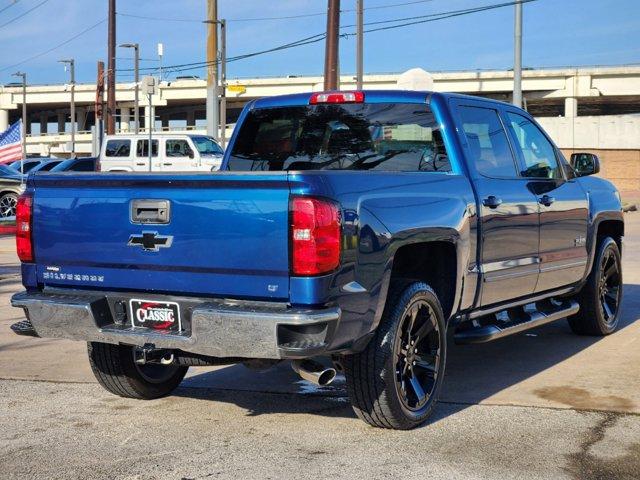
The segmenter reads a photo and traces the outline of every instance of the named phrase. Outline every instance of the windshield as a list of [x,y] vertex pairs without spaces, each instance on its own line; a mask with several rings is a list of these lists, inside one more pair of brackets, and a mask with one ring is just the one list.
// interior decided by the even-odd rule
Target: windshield
[[5,165],[0,165],[0,174],[5,175],[11,176],[15,176],[19,174],[19,172],[14,169],[9,167]]
[[428,105],[422,104],[343,104],[339,105],[317,105],[256,109],[249,113],[243,123],[237,137],[227,166],[229,170],[259,171],[318,170],[326,169],[447,172],[451,170],[441,135]]
[[200,154],[207,155],[223,155],[223,151],[221,147],[215,142],[213,138],[205,136],[193,136],[191,138]]

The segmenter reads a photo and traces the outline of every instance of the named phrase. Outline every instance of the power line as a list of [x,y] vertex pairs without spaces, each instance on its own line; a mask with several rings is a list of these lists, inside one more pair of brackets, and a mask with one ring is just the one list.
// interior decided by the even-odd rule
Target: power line
[[12,0],[12,2],[8,5],[0,9],[0,13],[1,13],[8,9],[17,4],[20,0]]
[[[451,18],[515,5],[517,3],[528,3],[537,1],[539,0],[513,0],[511,1],[497,4],[493,4],[471,8],[437,13],[419,16],[405,17],[365,23],[365,26],[404,22],[400,24],[368,29],[364,33],[369,33],[399,28]],[[256,56],[306,45],[323,41],[326,37],[325,33],[320,33],[315,35],[282,45],[268,49],[228,58],[226,62],[232,62]],[[214,63],[212,62],[195,62],[193,63],[174,65],[163,67],[168,73],[177,73],[204,68]],[[157,68],[149,67],[141,70],[150,72],[157,71]],[[352,32],[340,34],[344,37],[348,37],[356,34]],[[349,28],[355,25],[347,25],[340,28]],[[409,22],[405,21],[413,20]]]
[[[531,3],[539,0],[514,0],[514,1],[471,9],[452,12],[446,14],[442,14],[436,18],[431,18],[403,23],[396,25],[392,25],[384,27],[373,28],[365,31],[365,33],[369,33],[388,30],[436,21],[460,16],[475,13],[501,8],[514,5],[518,3]],[[353,33],[348,33],[347,36],[351,36],[356,35]],[[383,22],[386,23],[392,23],[395,21]],[[413,17],[417,19],[422,17]],[[374,22],[378,24],[382,22]]]
[[106,18],[101,20],[95,24],[85,29],[77,34],[49,49],[26,59],[20,62],[1,68],[0,72],[3,72],[43,56],[71,42],[89,31],[94,29],[100,25],[106,22]]
[[[8,25],[25,16],[34,10],[40,7],[49,1],[50,0],[43,0],[38,4],[19,15],[4,23],[0,25],[0,29]],[[5,7],[5,9],[10,7],[11,5],[9,7]]]
[[[515,5],[519,3],[523,4],[537,1],[539,0],[512,0],[507,2],[463,9],[417,16],[405,17],[364,23],[367,26],[394,23],[407,21],[411,21],[405,24],[378,29],[370,29],[365,32],[371,32],[418,24],[458,16],[486,11]],[[351,28],[357,25],[344,25],[340,28]],[[428,20],[417,20],[419,19],[430,19]],[[352,35],[347,33],[347,36]]]
[[[286,20],[324,16],[326,15],[326,11],[313,13],[284,16],[245,18],[228,18],[226,22],[242,22],[263,21]],[[135,14],[122,13],[118,12],[117,15],[133,18],[148,20],[187,23],[203,23],[202,20],[178,18],[165,17],[147,16]],[[411,1],[363,8],[366,10],[372,10],[385,9],[431,2],[436,0],[415,0]],[[356,9],[343,9],[340,13],[350,12],[354,12]]]
[[[230,57],[226,60],[229,62],[251,57],[280,50],[286,49],[317,42],[324,40],[325,36],[325,33],[318,33],[318,34],[303,38],[292,42],[268,49],[256,52]],[[189,67],[194,67],[199,68],[209,66],[215,62],[196,62],[176,65],[164,66],[163,69],[167,69],[173,71],[178,68]],[[147,67],[139,70],[142,71],[154,71],[159,69],[155,67]],[[122,72],[133,71],[133,69],[121,69],[118,71]]]

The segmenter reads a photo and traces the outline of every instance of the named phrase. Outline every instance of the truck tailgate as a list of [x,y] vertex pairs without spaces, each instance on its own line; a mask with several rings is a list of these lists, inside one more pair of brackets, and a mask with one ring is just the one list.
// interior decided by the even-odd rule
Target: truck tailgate
[[[288,217],[289,189],[286,172],[272,174],[226,173],[212,175],[68,174],[51,174],[35,175],[30,182],[35,185],[33,229],[34,249],[38,281],[45,286],[149,291],[254,298],[287,299],[289,290]],[[168,200],[170,218],[167,224],[142,224],[132,217],[132,200]]]

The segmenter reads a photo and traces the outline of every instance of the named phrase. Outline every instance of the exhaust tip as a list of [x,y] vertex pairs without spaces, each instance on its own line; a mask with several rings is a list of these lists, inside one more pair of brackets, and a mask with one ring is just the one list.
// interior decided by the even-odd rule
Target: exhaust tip
[[291,364],[293,370],[302,378],[319,386],[325,386],[330,384],[335,378],[337,373],[334,368],[327,368],[315,361],[307,359],[303,360],[294,360]]
[[333,368],[328,368],[321,373],[318,378],[318,382],[317,382],[319,386],[324,386],[328,385],[333,382],[336,376],[336,370]]

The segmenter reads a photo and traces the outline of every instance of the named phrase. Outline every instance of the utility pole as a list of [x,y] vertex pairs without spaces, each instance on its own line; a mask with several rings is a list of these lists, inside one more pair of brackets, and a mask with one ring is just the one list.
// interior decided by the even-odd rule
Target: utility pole
[[134,97],[134,114],[135,134],[139,134],[139,127],[140,123],[139,118],[139,43],[127,43],[118,45],[123,48],[134,48],[134,80],[135,84]]
[[75,158],[75,146],[76,124],[75,101],[75,63],[74,59],[63,59],[58,62],[65,64],[65,70],[68,64],[70,71],[70,92],[71,96],[70,103],[70,113],[71,135],[71,158]]
[[327,21],[325,57],[324,76],[324,90],[338,90],[338,58],[339,36],[340,10],[340,0],[328,0]]
[[154,112],[152,103],[153,95],[157,93],[157,79],[152,76],[146,76],[143,80],[143,91],[147,96],[149,108],[148,109],[148,150],[149,172],[152,172],[153,168],[152,166],[153,150],[152,138],[153,126],[155,122]]
[[522,11],[523,5],[519,0],[515,5],[514,45],[514,79],[513,100],[513,104],[518,107],[522,108]]
[[226,19],[220,20],[221,34],[221,56],[220,54],[221,73],[220,77],[221,83],[220,115],[221,133],[221,144],[224,149],[226,141],[226,111],[227,107],[226,100],[226,27]]
[[115,134],[115,128],[116,98],[115,100],[116,90],[115,85],[116,57],[115,47],[116,43],[116,0],[108,0],[108,59],[107,82],[107,105],[106,126],[107,134]]
[[217,32],[218,28],[217,9],[217,0],[207,0],[207,63],[208,67],[207,72],[207,89],[206,108],[207,134],[218,140],[218,134],[219,114],[218,93],[218,60],[217,56],[218,52],[218,41]]
[[364,7],[363,6],[364,0],[357,0],[356,15],[357,13],[356,30],[356,90],[363,90],[363,39],[364,35],[363,26]]
[[[22,127],[21,131],[22,141],[22,157],[24,161],[26,157],[26,139],[27,117],[26,95],[26,91],[27,77],[26,73],[18,71],[11,76],[22,77]],[[21,163],[21,173],[24,174],[23,165],[23,161]]]
[[93,153],[97,155],[100,149],[104,132],[104,79],[105,75],[104,68],[104,62],[98,60],[97,67],[96,96],[94,106],[95,116],[95,132],[96,138],[93,140],[96,147]]

